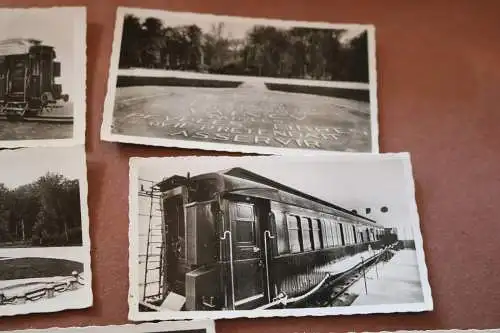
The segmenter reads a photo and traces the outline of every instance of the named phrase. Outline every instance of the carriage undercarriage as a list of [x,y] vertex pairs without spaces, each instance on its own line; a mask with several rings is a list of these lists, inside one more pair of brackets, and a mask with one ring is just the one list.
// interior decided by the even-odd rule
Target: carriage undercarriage
[[58,116],[54,116],[55,111],[62,107],[54,103],[50,103],[34,105],[27,102],[6,102],[2,103],[0,100],[0,119],[11,121],[31,121],[72,122],[72,118]]

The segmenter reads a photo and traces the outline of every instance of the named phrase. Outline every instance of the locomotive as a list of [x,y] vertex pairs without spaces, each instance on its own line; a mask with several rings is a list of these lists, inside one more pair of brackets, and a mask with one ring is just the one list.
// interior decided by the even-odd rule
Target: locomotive
[[185,300],[181,310],[232,310],[264,308],[285,295],[289,299],[297,299],[309,293],[328,278],[325,267],[331,263],[348,256],[373,249],[383,249],[395,241],[392,232],[368,218],[242,168],[234,168],[224,171],[204,174],[193,177],[175,175],[162,181],[156,185],[160,192],[164,254],[161,259],[162,297],[155,303],[142,302],[141,311],[148,311],[161,304],[171,295]]
[[43,45],[41,41],[33,39],[9,39],[0,41],[0,114],[4,114],[9,118],[17,118],[29,115],[38,115],[45,111],[49,111],[60,100],[67,102],[70,97],[66,94],[62,94],[62,86],[55,83],[55,78],[60,76],[61,72],[60,62],[55,61],[56,55],[54,47]]

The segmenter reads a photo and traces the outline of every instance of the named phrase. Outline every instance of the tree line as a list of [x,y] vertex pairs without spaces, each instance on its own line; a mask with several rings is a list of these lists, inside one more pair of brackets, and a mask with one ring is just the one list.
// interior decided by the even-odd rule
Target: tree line
[[224,22],[214,23],[208,31],[204,31],[195,24],[179,26],[165,26],[161,20],[150,16],[143,21],[133,15],[127,15],[124,19],[119,68],[139,67],[235,75],[243,75],[268,77],[361,82],[368,82],[368,37],[366,31],[346,42],[341,41],[347,31],[343,30],[297,27],[286,29],[269,26],[256,25],[249,29],[243,38],[229,38],[225,32]]
[[62,174],[48,173],[31,183],[19,186],[13,189],[8,188],[0,182],[0,247],[9,245],[18,246],[76,246],[82,244],[81,218],[79,184],[78,180],[67,179]]

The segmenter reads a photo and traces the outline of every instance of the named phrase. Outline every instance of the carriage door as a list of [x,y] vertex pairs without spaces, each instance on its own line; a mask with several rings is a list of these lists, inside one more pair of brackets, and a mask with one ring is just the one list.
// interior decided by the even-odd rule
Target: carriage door
[[25,59],[21,57],[17,57],[12,61],[10,69],[11,71],[10,77],[11,79],[11,84],[9,94],[22,94],[24,97],[25,89],[26,65]]
[[264,286],[264,253],[261,242],[260,231],[260,224],[256,207],[253,203],[235,202],[230,203],[230,214],[233,243],[234,277],[235,309],[250,309],[265,301]]

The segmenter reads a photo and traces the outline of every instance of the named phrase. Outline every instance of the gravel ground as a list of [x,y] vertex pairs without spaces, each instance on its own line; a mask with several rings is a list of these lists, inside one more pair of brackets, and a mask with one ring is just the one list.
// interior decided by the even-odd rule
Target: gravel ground
[[156,86],[117,88],[112,132],[124,135],[197,141],[291,148],[302,148],[345,151],[371,151],[371,137],[369,104],[346,99],[305,94],[280,92],[267,90],[263,84],[259,86],[244,84],[237,88],[160,87]]

